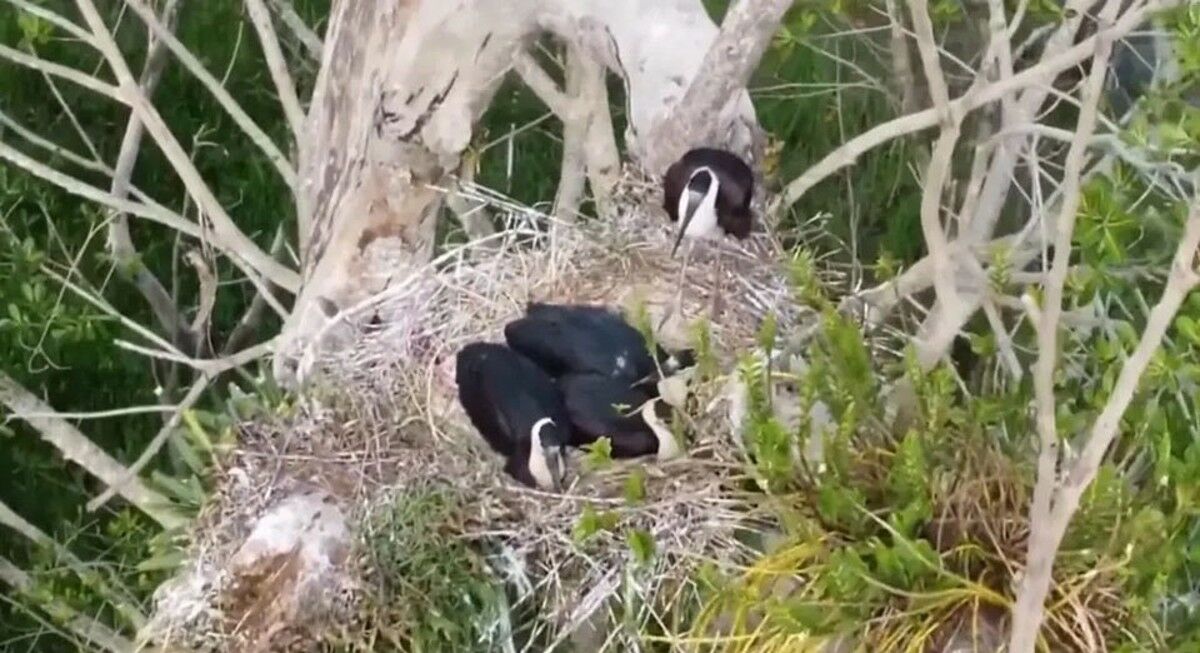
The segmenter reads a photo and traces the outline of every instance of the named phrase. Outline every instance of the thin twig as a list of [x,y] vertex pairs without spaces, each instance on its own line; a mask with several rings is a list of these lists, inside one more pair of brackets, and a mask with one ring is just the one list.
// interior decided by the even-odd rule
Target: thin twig
[[201,396],[212,380],[210,376],[202,374],[193,384],[187,393],[175,408],[171,416],[132,465],[128,467],[124,475],[99,495],[88,502],[86,506],[89,512],[94,512],[122,490],[129,482],[136,478],[150,461],[160,450],[179,424],[184,412],[191,409]]
[[283,54],[268,10],[261,0],[245,0],[245,6],[258,35],[270,73],[294,139],[299,140],[303,135],[304,116],[294,83]]

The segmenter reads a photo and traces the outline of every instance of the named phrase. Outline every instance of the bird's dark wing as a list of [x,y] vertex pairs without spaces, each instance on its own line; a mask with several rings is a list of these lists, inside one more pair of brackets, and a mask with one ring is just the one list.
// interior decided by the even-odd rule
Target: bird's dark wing
[[558,376],[568,371],[580,356],[569,327],[553,317],[522,317],[505,325],[504,332],[505,340],[512,349],[527,357],[552,376]]
[[472,343],[459,352],[457,376],[460,401],[472,422],[493,449],[506,457],[527,453],[532,427],[542,418],[551,418],[557,427],[544,431],[544,445],[565,445],[569,428],[569,417],[558,389],[551,378],[532,361],[502,345],[491,343]]
[[671,165],[663,176],[663,206],[671,221],[675,222],[681,217],[677,215],[680,196],[686,184],[692,168],[685,161],[681,160]]
[[635,380],[653,372],[654,363],[640,333],[613,312],[599,306],[532,304],[525,316],[506,325],[505,337],[510,347],[528,357],[553,376],[557,377],[567,373],[593,373]]
[[601,437],[611,437],[619,433],[643,432],[650,433],[640,415],[640,407],[651,397],[647,393],[630,387],[625,381],[595,374],[576,374],[563,376],[558,382],[573,429],[572,444],[576,446],[592,442]]
[[512,456],[517,450],[513,426],[509,424],[493,386],[496,374],[502,371],[502,365],[497,365],[495,360],[496,350],[481,343],[474,343],[463,348],[457,355],[456,368],[456,378],[459,400],[472,423],[493,450],[504,456]]

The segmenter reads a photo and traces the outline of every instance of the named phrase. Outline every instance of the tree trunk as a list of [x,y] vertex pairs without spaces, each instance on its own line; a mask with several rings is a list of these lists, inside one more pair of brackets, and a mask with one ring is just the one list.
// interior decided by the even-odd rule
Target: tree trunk
[[[292,384],[304,377],[305,361],[352,333],[349,323],[330,319],[379,292],[429,260],[445,188],[471,138],[472,129],[527,41],[549,32],[619,75],[624,80],[629,114],[626,149],[653,174],[661,173],[671,159],[653,155],[655,126],[669,123],[672,109],[687,92],[718,32],[699,0],[457,0],[402,0],[390,3],[342,2],[335,7],[326,37],[321,66],[306,123],[307,137],[300,144],[298,211],[304,282],[280,340],[274,368],[281,383]],[[748,153],[758,134],[754,111],[741,79],[708,130],[725,146]],[[591,179],[611,178],[611,172],[588,171]],[[588,141],[602,142],[604,134],[589,134]]]

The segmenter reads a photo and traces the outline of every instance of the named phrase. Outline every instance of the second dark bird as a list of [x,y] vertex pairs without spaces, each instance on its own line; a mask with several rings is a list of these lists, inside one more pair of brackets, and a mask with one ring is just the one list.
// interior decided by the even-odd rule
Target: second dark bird
[[659,396],[658,381],[694,365],[694,353],[687,350],[672,354],[658,346],[652,356],[642,335],[618,315],[601,306],[538,304],[528,306],[526,316],[511,323],[505,327],[505,339],[513,349],[524,354],[556,378],[572,426],[571,445],[580,446],[592,443],[602,437],[610,438],[613,456],[619,458],[655,454],[661,459],[676,456],[681,449],[668,424],[672,408]]
[[456,372],[459,400],[470,420],[492,449],[505,458],[505,472],[523,484],[544,489],[560,488],[565,474],[564,448],[570,440],[570,422],[562,397],[553,380],[529,359],[501,344],[479,342],[466,345],[457,355]]

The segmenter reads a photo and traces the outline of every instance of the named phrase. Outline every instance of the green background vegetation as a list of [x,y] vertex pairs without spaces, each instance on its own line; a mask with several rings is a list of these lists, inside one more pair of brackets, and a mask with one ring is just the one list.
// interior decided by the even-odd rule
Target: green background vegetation
[[[879,430],[878,380],[883,373],[904,373],[904,360],[873,361],[854,327],[829,316],[813,370],[828,382],[807,381],[805,392],[832,405],[839,420],[831,482],[794,473],[785,456],[793,440],[762,411],[752,421],[754,465],[778,497],[789,498],[788,545],[761,564],[817,578],[805,595],[777,604],[757,600],[746,578],[715,578],[709,609],[760,610],[769,626],[757,637],[800,630],[827,635],[871,617],[881,619],[876,642],[920,645],[924,627],[984,606],[1004,610],[1012,597],[1005,563],[1024,554],[1018,533],[992,541],[978,521],[1003,515],[1018,524],[1027,512],[1030,384],[996,383],[994,338],[984,331],[970,340],[982,363],[959,385],[948,368],[918,381],[923,410],[912,428],[903,434]],[[1131,408],[1123,438],[1073,526],[1057,580],[1064,589],[1102,586],[1119,598],[1094,608],[1114,646],[1161,641],[1175,650],[1198,643],[1196,621],[1172,599],[1196,589],[1199,473],[1200,300],[1193,296],[1150,374],[1153,388]],[[165,379],[146,359],[111,344],[127,334],[114,320],[60,287],[44,270],[75,274],[131,319],[151,325],[153,318],[139,294],[117,274],[105,251],[104,212],[7,165],[0,167],[0,368],[60,411],[82,412],[156,403]],[[7,532],[0,534],[0,553],[36,573],[39,597],[61,601],[118,627],[129,627],[100,585],[124,586],[134,603],[144,603],[174,563],[172,544],[142,514],[113,503],[91,515],[83,507],[100,489],[18,421],[0,426],[0,500],[94,566],[99,579],[83,580],[62,568],[62,561]],[[1069,304],[1100,301],[1115,321],[1094,339],[1067,339],[1063,355],[1079,373],[1060,382],[1062,431],[1070,432],[1094,417],[1162,284],[1161,274],[1126,274],[1165,268],[1180,221],[1180,207],[1150,196],[1136,176],[1123,170],[1089,187],[1077,235],[1082,268],[1071,278]],[[885,82],[891,74],[877,52],[854,37],[834,35],[861,6],[797,5],[757,74],[754,85],[759,118],[779,149],[774,178],[789,180],[845,139],[895,114],[891,91],[865,82],[821,52],[835,52]],[[265,250],[281,225],[294,243],[295,208],[281,179],[202,87],[178,65],[168,65],[155,104],[239,226]],[[826,224],[841,263],[890,261],[887,270],[912,262],[924,254],[918,221],[920,190],[911,172],[917,140],[901,140],[868,154],[809,193],[794,209],[797,221],[826,212]],[[531,205],[553,198],[561,147],[554,118],[506,138],[506,134],[543,116],[547,110],[516,81],[507,81],[478,129],[479,182]],[[292,147],[256,38],[237,0],[184,3],[177,34],[276,142]],[[89,150],[39,72],[0,64],[0,110],[62,146],[83,154]],[[0,3],[0,42],[82,70],[104,69],[100,57]],[[128,113],[62,81],[57,87],[104,162],[114,162]],[[177,267],[179,306],[194,305],[197,282],[172,233],[133,219],[133,234],[144,264],[166,280]],[[31,602],[5,596],[0,602],[0,650],[75,650],[50,629]],[[125,464],[133,461],[162,424],[160,415],[146,414],[83,421],[80,428],[96,443]],[[203,500],[203,473],[185,451],[172,450],[157,460],[158,484],[172,496],[195,505]],[[183,206],[183,188],[158,150],[145,144],[132,182],[165,205]],[[1183,144],[1200,142],[1200,116],[1168,93],[1154,100],[1142,131],[1169,122]],[[397,594],[441,586],[401,551],[377,549],[388,591]],[[451,561],[450,572],[472,591],[438,597],[448,614],[494,606],[493,591]],[[247,286],[220,291],[211,327],[218,342],[233,328],[254,294]],[[119,43],[136,71],[145,55],[145,31],[135,15],[122,16]],[[414,635],[433,647],[472,634],[441,622],[413,626]],[[227,424],[224,393],[213,389],[200,403],[206,426],[215,432]],[[953,542],[933,536],[933,524],[948,512],[974,516]],[[328,15],[328,1],[296,0],[299,13],[320,32]],[[399,504],[373,526],[411,522],[413,506]],[[822,308],[822,288],[803,287],[811,275],[798,274],[802,297]],[[83,180],[106,188],[103,176],[56,161]],[[304,97],[317,71],[308,63],[296,69]],[[939,21],[956,21],[958,4],[937,3]],[[973,473],[993,480],[986,492],[963,485]],[[73,2],[45,0],[41,4],[74,18]],[[1200,66],[1191,49],[1184,49],[1185,68],[1193,77]],[[98,3],[115,25],[120,2]],[[997,278],[997,288],[1018,295],[1019,285]],[[261,336],[277,331],[278,321],[266,320]],[[445,509],[438,494],[417,497]],[[712,0],[710,10],[719,17],[726,3]],[[5,142],[17,144],[17,137],[0,127]],[[1053,636],[1070,639],[1067,625]],[[181,396],[186,383],[167,390]],[[752,380],[763,371],[742,370]]]

